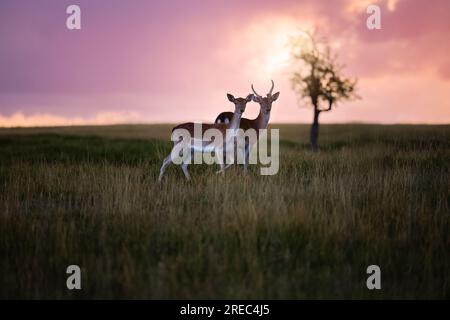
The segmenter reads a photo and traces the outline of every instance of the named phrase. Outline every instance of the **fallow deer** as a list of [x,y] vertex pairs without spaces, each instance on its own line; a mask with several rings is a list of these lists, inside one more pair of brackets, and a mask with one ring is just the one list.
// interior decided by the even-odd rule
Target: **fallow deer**
[[[256,132],[258,138],[259,136],[259,129],[267,129],[270,117],[271,107],[272,109],[272,103],[278,99],[280,92],[278,92],[272,95],[274,84],[273,80],[271,80],[272,86],[269,92],[264,98],[256,92],[252,83],[251,87],[253,92],[254,92],[253,101],[260,104],[260,110],[259,114],[256,119],[252,119],[242,118],[240,124],[240,128],[245,131],[249,129],[254,129]],[[223,112],[216,118],[215,123],[229,123],[233,115],[233,112]],[[245,154],[244,169],[244,173],[247,173],[248,159],[250,149],[251,145],[258,141],[246,141],[245,146]],[[225,169],[229,168],[232,164],[228,164]]]
[[[183,129],[189,132],[190,138],[188,139],[174,142],[173,150],[179,143],[183,143],[185,148],[191,152],[206,152],[223,153],[223,149],[232,144],[235,137],[233,133],[239,129],[242,115],[246,108],[246,104],[252,100],[254,96],[250,94],[245,98],[235,98],[232,94],[227,94],[228,100],[235,104],[235,112],[231,114],[230,121],[226,124],[222,123],[206,124],[201,124],[202,137],[206,130],[211,129],[217,129],[225,139],[222,143],[212,143],[208,141],[200,141],[200,149],[198,149],[194,139],[196,139],[194,129],[196,124],[192,122],[181,124],[172,129],[172,133],[178,129]],[[167,166],[168,165],[173,162],[172,151],[164,160],[160,170],[159,181],[161,181]],[[181,165],[184,174],[187,180],[191,179],[187,168],[189,163],[183,161]],[[218,172],[224,172],[225,164],[221,163],[221,170]],[[227,134],[227,130],[232,132],[231,134]]]

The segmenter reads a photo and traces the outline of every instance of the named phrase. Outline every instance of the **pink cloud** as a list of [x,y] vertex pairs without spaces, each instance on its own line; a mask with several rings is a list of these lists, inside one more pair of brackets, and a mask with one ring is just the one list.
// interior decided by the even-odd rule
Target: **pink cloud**
[[[382,7],[382,30],[370,31],[364,26],[367,16],[363,1],[346,0],[324,1],[304,0],[260,1],[256,0],[219,2],[205,1],[188,2],[184,1],[154,2],[136,0],[131,3],[120,1],[79,1],[83,14],[83,29],[79,32],[69,32],[64,27],[65,7],[70,1],[45,1],[35,2],[6,0],[0,3],[0,12],[4,13],[0,21],[0,111],[6,124],[21,109],[23,119],[45,115],[56,123],[69,122],[73,119],[89,122],[102,112],[115,112],[126,121],[133,121],[122,113],[132,112],[145,122],[173,122],[193,120],[211,121],[219,111],[231,109],[224,94],[246,95],[252,82],[263,90],[272,77],[281,93],[281,98],[274,110],[273,121],[310,122],[310,110],[298,107],[288,80],[291,69],[285,60],[286,52],[281,38],[296,29],[314,26],[331,40],[349,75],[359,77],[362,100],[345,105],[324,117],[324,121],[409,122],[450,122],[449,89],[450,69],[448,33],[450,29],[450,2],[443,0],[430,2],[415,0],[373,0]],[[257,114],[257,105],[249,109],[249,118]],[[410,92],[430,92],[418,98]],[[395,105],[395,118],[391,109]]]
[[139,122],[139,118],[137,114],[133,112],[121,112],[101,111],[87,118],[81,117],[69,117],[43,113],[39,114],[27,115],[22,112],[18,111],[9,116],[4,116],[0,114],[0,127],[35,127],[58,126],[89,125],[103,125],[110,124],[133,123]]

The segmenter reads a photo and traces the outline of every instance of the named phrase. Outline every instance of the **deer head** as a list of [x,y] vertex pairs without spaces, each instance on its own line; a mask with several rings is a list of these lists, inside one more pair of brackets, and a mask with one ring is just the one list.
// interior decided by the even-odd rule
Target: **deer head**
[[251,101],[254,97],[254,95],[253,94],[249,94],[246,98],[236,98],[231,94],[228,93],[227,96],[229,101],[235,104],[235,114],[241,115],[244,113],[246,106],[247,103]]
[[272,103],[278,99],[280,92],[278,92],[272,95],[273,90],[274,88],[274,84],[273,80],[271,80],[272,84],[272,86],[269,92],[270,93],[267,93],[266,97],[264,97],[258,94],[255,90],[252,83],[251,87],[255,95],[253,97],[253,101],[259,103],[261,108],[261,110],[265,115],[270,114],[271,109],[272,107]]

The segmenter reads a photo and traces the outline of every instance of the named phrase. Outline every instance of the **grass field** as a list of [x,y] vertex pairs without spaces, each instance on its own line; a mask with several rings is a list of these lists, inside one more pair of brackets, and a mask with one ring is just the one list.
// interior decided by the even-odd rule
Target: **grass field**
[[[126,126],[16,129],[0,129],[0,298],[214,298],[218,299],[263,298],[450,298],[450,126],[325,125],[321,127],[320,139],[321,151],[315,155],[308,150],[308,125],[280,125],[281,146],[280,172],[275,176],[260,176],[254,165],[246,178],[241,175],[241,168],[230,170],[224,177],[214,174],[217,167],[191,166],[192,182],[185,182],[180,167],[170,166],[162,184],[157,183],[160,163],[169,151],[170,125],[137,125]],[[82,269],[82,291],[69,291],[66,287],[66,266],[77,263]],[[366,288],[366,267],[372,264],[380,265],[382,289],[370,291]]]

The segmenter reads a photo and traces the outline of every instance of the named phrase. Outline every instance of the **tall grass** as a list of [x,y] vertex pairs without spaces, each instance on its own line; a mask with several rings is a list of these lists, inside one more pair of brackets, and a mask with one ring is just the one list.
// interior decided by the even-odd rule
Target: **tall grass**
[[[71,128],[62,128],[60,134],[43,130],[0,130],[0,298],[328,298],[450,298],[450,195],[449,190],[450,126],[392,126],[336,125],[323,127],[321,134],[321,151],[315,155],[307,150],[307,126],[281,126],[280,172],[275,176],[259,176],[257,168],[252,167],[248,176],[242,176],[241,168],[233,168],[223,177],[215,174],[216,167],[190,166],[193,181],[185,182],[179,167],[169,167],[162,185],[156,182],[161,161],[169,151],[170,144],[160,138],[169,135],[168,126],[145,126],[133,127]],[[69,291],[66,287],[66,266],[77,263],[82,269],[82,291]],[[369,291],[366,287],[366,267],[372,264],[380,265],[382,275],[382,291]]]

